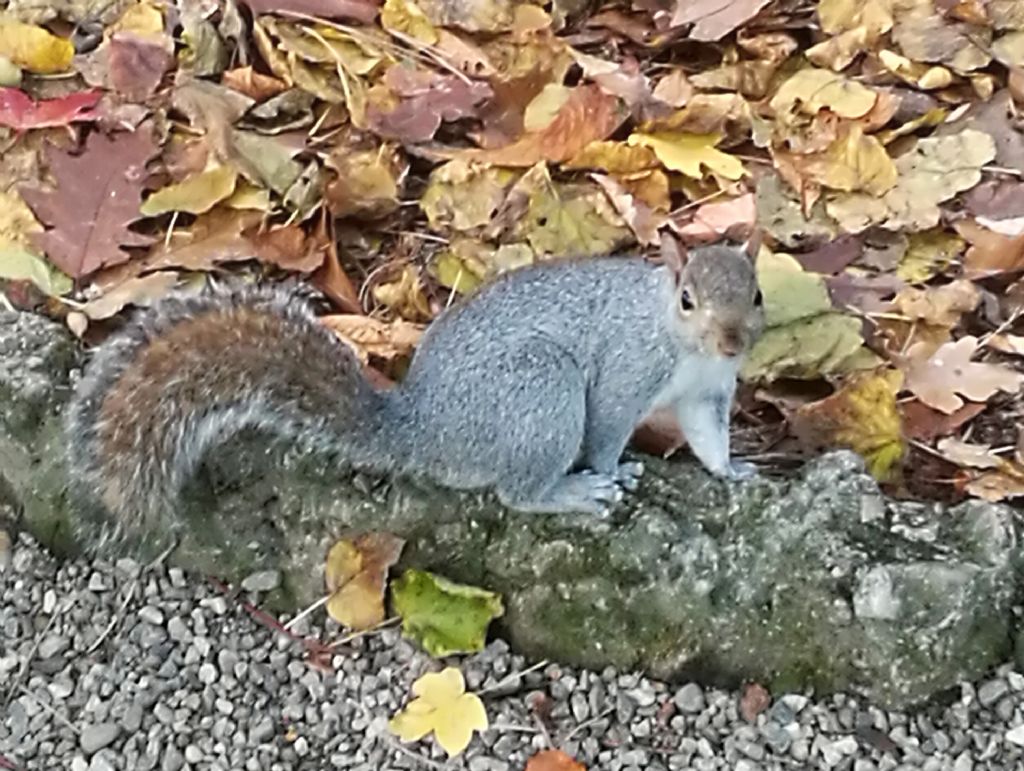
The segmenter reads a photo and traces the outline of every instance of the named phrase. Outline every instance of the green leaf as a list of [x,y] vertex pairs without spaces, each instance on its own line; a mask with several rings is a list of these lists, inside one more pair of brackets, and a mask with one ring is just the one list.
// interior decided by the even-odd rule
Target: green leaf
[[455,654],[476,652],[483,649],[487,627],[493,619],[501,616],[504,611],[500,595],[475,587],[455,583],[426,571],[408,570],[392,585],[392,601],[395,612],[402,618],[403,631],[406,636],[418,642],[431,656],[440,657]]
[[70,292],[73,286],[72,281],[68,276],[50,265],[41,258],[15,243],[0,244],[0,279],[23,281],[30,281],[44,293],[49,296],[59,296]]

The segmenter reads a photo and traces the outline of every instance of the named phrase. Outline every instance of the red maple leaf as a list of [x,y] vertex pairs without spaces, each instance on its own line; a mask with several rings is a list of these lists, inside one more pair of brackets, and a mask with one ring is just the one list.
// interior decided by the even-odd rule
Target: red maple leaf
[[52,189],[30,186],[21,187],[19,192],[48,230],[35,236],[36,245],[45,251],[48,258],[70,276],[80,278],[100,268],[125,262],[131,257],[122,247],[147,246],[156,239],[129,230],[128,225],[140,218],[139,210],[147,163],[158,151],[150,126],[145,124],[135,131],[111,137],[97,131],[91,132],[82,153],[74,155],[49,144],[46,149],[47,163],[57,186]]
[[35,102],[23,91],[16,88],[6,87],[0,89],[0,125],[8,126],[20,131],[37,128],[64,126],[72,122],[91,121],[99,117],[94,109],[102,94],[97,90],[89,90],[72,93],[62,97]]

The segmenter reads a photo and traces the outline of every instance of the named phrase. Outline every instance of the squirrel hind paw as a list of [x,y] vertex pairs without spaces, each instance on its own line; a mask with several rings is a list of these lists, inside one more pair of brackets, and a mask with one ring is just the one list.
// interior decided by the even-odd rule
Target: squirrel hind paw
[[621,487],[627,491],[632,492],[638,489],[640,480],[645,470],[643,462],[625,462],[618,465],[614,478]]
[[590,471],[583,471],[564,476],[540,496],[531,498],[526,500],[501,496],[505,504],[517,511],[543,513],[581,513],[604,517],[610,516],[611,507],[622,501],[624,496],[622,488],[613,476]]

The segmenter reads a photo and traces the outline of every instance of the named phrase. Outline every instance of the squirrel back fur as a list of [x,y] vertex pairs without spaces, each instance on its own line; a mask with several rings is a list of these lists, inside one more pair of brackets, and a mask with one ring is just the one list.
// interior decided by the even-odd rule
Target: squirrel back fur
[[619,460],[635,426],[656,406],[675,405],[696,454],[714,474],[739,475],[728,456],[728,414],[741,354],[760,330],[755,276],[749,260],[734,249],[713,247],[695,255],[682,272],[625,257],[548,262],[506,273],[441,315],[427,330],[401,385],[380,391],[368,383],[354,354],[315,318],[307,304],[286,290],[262,288],[210,292],[200,297],[166,299],[103,345],[90,363],[67,415],[70,475],[83,491],[97,497],[113,522],[112,534],[174,531],[177,492],[211,446],[251,426],[327,451],[347,465],[372,471],[419,475],[458,489],[493,487],[502,503],[522,511],[603,513],[636,483],[639,467]]

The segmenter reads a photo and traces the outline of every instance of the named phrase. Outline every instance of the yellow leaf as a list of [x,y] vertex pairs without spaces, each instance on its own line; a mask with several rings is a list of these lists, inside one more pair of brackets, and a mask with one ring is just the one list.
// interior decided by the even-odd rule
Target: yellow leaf
[[328,554],[325,569],[325,581],[327,590],[331,593],[326,606],[330,616],[339,623],[354,630],[365,630],[382,622],[385,616],[384,593],[388,570],[397,561],[405,541],[388,533],[372,532],[360,535],[353,539],[344,539],[334,544]]
[[573,93],[572,88],[556,83],[547,83],[538,95],[530,101],[523,114],[523,126],[526,131],[531,132],[540,131],[547,127],[557,116],[562,107]]
[[424,12],[411,0],[386,0],[381,10],[381,26],[386,30],[399,33],[416,39],[430,45],[436,44],[438,40],[438,31]]
[[509,188],[515,180],[517,174],[507,169],[490,167],[461,159],[455,159],[432,170],[427,187],[421,196],[420,207],[426,215],[432,229],[437,230],[451,229],[462,232],[469,232],[488,225],[505,199]]
[[111,27],[111,32],[130,32],[145,37],[162,37],[164,32],[164,19],[160,10],[145,2],[141,2],[129,6],[119,19]]
[[861,190],[876,195],[881,195],[891,189],[896,182],[898,176],[895,164],[879,141],[873,137],[864,135],[860,126],[854,124],[844,137],[840,137],[826,151],[827,167],[822,177],[823,184],[834,189],[850,191]]
[[627,140],[628,144],[634,146],[644,146],[651,149],[666,168],[683,173],[688,176],[699,179],[703,177],[702,166],[730,180],[739,180],[745,173],[743,165],[737,158],[717,150],[715,146],[722,137],[718,134],[695,134],[672,132],[660,132],[652,134],[634,133]]
[[417,697],[389,721],[389,729],[405,742],[417,741],[432,732],[438,744],[451,757],[461,754],[468,745],[474,732],[487,730],[489,723],[482,701],[474,694],[465,693],[465,683],[461,673],[457,668],[449,667],[439,673],[426,673],[413,684],[413,692]]
[[940,228],[910,234],[908,247],[896,270],[898,277],[910,283],[924,283],[942,271],[964,252],[966,243],[958,234],[948,232]]
[[839,74],[827,70],[815,68],[806,68],[799,71],[782,84],[769,103],[778,116],[788,115],[798,107],[800,111],[812,115],[826,107],[841,117],[848,118],[859,118],[865,116],[874,106],[877,99],[876,92]]
[[570,160],[562,164],[562,169],[599,169],[612,174],[628,174],[655,169],[659,163],[657,156],[647,147],[612,141],[596,141],[588,144]]
[[375,286],[372,291],[373,295],[378,302],[393,309],[403,318],[414,321],[426,321],[432,318],[432,314],[428,300],[424,294],[418,271],[412,266],[407,265],[397,279]]
[[7,19],[0,19],[0,55],[22,68],[38,74],[53,74],[67,71],[70,67],[74,53],[74,47],[70,41],[52,34],[44,28]]
[[215,166],[190,177],[179,183],[169,185],[155,192],[141,205],[140,212],[145,216],[154,216],[172,211],[179,211],[194,214],[199,214],[209,211],[219,202],[231,196],[235,189],[238,173],[232,168],[225,166]]
[[824,399],[798,408],[791,422],[795,435],[805,444],[813,448],[823,446],[849,448],[865,458],[869,470],[876,479],[885,480],[891,478],[894,468],[903,456],[905,449],[896,397],[902,382],[902,374],[895,370],[887,370],[878,373],[853,376],[839,391]]

